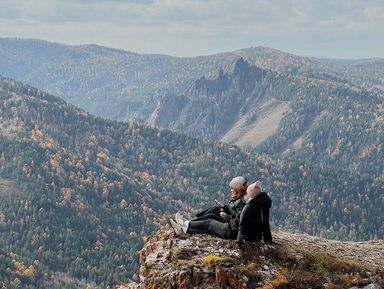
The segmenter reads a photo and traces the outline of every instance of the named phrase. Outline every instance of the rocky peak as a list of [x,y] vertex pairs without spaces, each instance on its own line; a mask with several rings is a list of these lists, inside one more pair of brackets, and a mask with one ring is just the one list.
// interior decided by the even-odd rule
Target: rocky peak
[[251,94],[257,82],[265,75],[266,71],[257,67],[252,65],[241,57],[237,57],[224,69],[220,67],[217,77],[212,79],[208,79],[204,76],[195,81],[195,83],[187,90],[186,95],[202,97],[212,96],[217,97],[230,90],[235,91],[240,94],[245,91],[248,95]]
[[215,78],[209,79],[203,76],[198,79],[181,95],[170,95],[166,97],[159,97],[156,108],[152,113],[148,119],[147,124],[157,126],[188,133],[196,137],[216,140],[224,136],[242,117],[251,107],[252,112],[247,118],[246,123],[254,123],[258,117],[255,111],[262,104],[262,100],[270,97],[268,89],[272,87],[270,83],[266,83],[265,78],[268,72],[250,64],[242,58],[238,58],[225,69],[221,68]]
[[251,66],[243,57],[240,57],[236,58],[226,67],[225,72],[227,74],[233,74],[235,75],[246,72],[250,72],[251,68]]
[[147,238],[144,248],[140,252],[141,267],[140,272],[140,283],[132,283],[119,286],[118,289],[133,288],[155,288],[160,289],[165,288],[268,288],[355,288],[375,289],[384,288],[384,241],[354,242],[333,241],[301,234],[295,234],[279,231],[273,233],[276,244],[268,245],[261,243],[247,243],[240,247],[234,240],[224,240],[216,237],[204,235],[191,235],[184,239],[175,238],[173,232],[169,229],[164,229]]

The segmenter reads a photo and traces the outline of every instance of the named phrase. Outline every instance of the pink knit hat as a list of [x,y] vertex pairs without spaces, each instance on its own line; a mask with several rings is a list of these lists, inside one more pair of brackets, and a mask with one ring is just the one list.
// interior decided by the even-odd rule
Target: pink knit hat
[[253,198],[255,197],[263,191],[262,189],[261,182],[259,181],[257,181],[248,186],[247,191],[247,196],[252,199]]

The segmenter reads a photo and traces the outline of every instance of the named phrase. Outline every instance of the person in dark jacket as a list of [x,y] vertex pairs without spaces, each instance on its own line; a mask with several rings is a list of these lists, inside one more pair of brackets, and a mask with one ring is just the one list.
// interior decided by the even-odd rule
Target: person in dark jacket
[[239,229],[237,239],[238,242],[249,241],[260,241],[263,239],[265,243],[272,243],[272,237],[270,228],[269,217],[269,211],[271,207],[272,202],[268,194],[262,190],[261,181],[256,181],[256,182],[248,186],[247,191],[245,198],[247,203],[244,207],[240,215],[239,225]]
[[245,178],[241,177],[235,177],[230,183],[231,193],[232,199],[228,205],[227,208],[218,206],[221,211],[213,212],[213,210],[208,210],[204,213],[191,220],[184,220],[178,212],[175,216],[175,221],[171,219],[170,223],[178,237],[185,237],[186,234],[205,234],[216,235],[222,238],[229,239],[236,239],[238,232],[240,216],[241,211],[245,203],[242,199],[246,192],[247,187]]

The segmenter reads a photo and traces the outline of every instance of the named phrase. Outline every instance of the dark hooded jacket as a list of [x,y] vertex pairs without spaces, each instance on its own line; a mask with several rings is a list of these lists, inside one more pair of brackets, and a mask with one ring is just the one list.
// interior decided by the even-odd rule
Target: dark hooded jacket
[[262,192],[255,197],[248,203],[244,207],[240,215],[239,226],[239,230],[237,238],[238,241],[259,241],[263,238],[265,243],[272,243],[272,237],[270,229],[269,218],[269,210],[271,207],[271,200],[266,192]]

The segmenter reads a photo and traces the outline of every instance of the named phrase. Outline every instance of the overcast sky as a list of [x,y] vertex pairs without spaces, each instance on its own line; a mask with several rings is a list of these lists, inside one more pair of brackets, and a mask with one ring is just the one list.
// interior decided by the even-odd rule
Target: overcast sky
[[36,38],[68,44],[98,44],[140,53],[158,53],[179,56],[192,56],[229,51],[252,46],[267,46],[300,55],[341,58],[353,58],[384,57],[384,0],[224,0],[4,0],[0,0],[0,37]]

